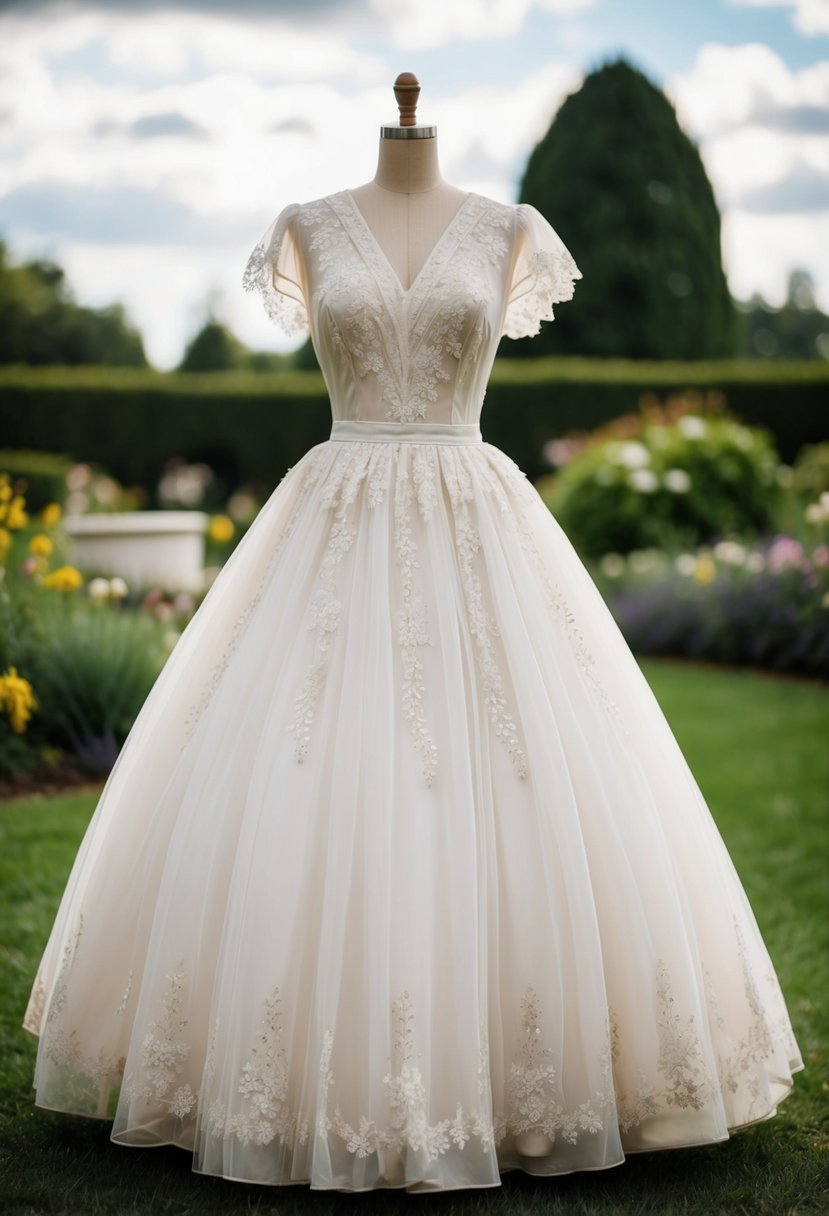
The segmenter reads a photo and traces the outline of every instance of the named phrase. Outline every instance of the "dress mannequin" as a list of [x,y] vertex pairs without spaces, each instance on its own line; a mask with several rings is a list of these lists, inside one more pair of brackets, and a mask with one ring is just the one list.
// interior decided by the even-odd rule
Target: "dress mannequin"
[[[394,90],[400,112],[400,123],[381,127],[377,170],[374,179],[350,192],[371,231],[405,289],[411,286],[434,246],[466,197],[466,192],[444,181],[438,163],[436,126],[417,125],[415,114],[420,88],[417,78],[412,73],[402,73],[396,78]],[[516,1135],[516,1150],[524,1156],[543,1156],[551,1151],[554,1142],[544,1133],[528,1131]]]
[[401,73],[395,82],[395,92],[400,112],[400,123],[381,127],[377,170],[374,179],[350,192],[368,226],[405,289],[410,287],[436,243],[466,197],[466,192],[443,181],[438,162],[436,127],[416,124],[415,113],[420,87],[412,73]]

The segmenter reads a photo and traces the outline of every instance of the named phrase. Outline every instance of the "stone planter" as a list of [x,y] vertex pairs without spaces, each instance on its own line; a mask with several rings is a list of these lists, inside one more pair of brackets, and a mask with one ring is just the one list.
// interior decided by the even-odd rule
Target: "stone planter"
[[170,591],[201,591],[204,585],[205,532],[208,516],[200,510],[160,510],[76,515],[66,515],[64,525],[69,542],[73,564],[96,575],[121,576],[131,589],[158,586]]

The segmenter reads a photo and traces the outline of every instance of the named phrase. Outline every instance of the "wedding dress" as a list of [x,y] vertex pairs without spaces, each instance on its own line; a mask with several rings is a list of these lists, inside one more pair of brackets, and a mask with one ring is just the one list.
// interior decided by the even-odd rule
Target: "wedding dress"
[[565,245],[538,211],[469,193],[406,290],[348,190],[282,210],[251,254],[243,281],[288,333],[309,328],[331,399],[332,432],[288,470],[211,587],[152,688],[107,780],[81,846],[32,990],[23,1025],[39,1039],[34,1084],[38,1106],[113,1120],[112,1140],[129,1146],[176,1144],[190,1152],[195,1171],[258,1183],[347,1190],[495,1187],[510,1168],[541,1175],[614,1167],[629,1153],[725,1141],[734,1129],[772,1117],[803,1064],[771,960],[728,852],[665,717],[585,567],[524,473],[479,430],[485,387],[500,337],[533,335],[582,276]]

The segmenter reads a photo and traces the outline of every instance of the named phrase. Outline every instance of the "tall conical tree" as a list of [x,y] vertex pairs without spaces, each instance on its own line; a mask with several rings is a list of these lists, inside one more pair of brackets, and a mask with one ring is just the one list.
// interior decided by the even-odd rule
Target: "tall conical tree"
[[722,267],[719,211],[697,148],[681,129],[670,101],[638,70],[621,58],[588,75],[579,90],[565,99],[546,134],[531,154],[520,190],[520,201],[532,203],[552,223],[575,257],[584,277],[576,286],[574,300],[556,307],[556,324],[544,327],[536,339],[502,343],[502,355],[559,353],[652,358],[701,358],[735,353],[739,322]]

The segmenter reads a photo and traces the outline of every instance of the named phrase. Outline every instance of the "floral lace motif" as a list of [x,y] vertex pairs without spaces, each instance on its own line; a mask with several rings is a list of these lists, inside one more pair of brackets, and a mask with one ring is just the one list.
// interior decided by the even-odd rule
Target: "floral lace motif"
[[474,194],[469,195],[438,240],[409,291],[405,292],[348,190],[300,207],[298,221],[305,232],[309,253],[315,257],[317,285],[311,293],[316,306],[326,305],[326,321],[334,343],[359,379],[375,378],[387,418],[410,423],[424,419],[430,406],[438,400],[440,383],[450,382],[462,357],[467,369],[482,341],[489,282],[483,271],[504,261],[510,247],[507,235],[513,224],[513,209]]
[[[404,988],[391,1004],[392,1048],[382,1085],[387,1102],[387,1120],[381,1125],[362,1114],[355,1123],[347,1120],[338,1102],[331,1111],[331,1091],[336,1081],[331,1062],[336,1033],[331,1025],[325,1029],[319,1059],[315,1127],[318,1137],[336,1136],[359,1158],[381,1150],[416,1150],[430,1160],[475,1138],[485,1153],[508,1137],[534,1131],[575,1145],[580,1137],[604,1130],[613,1119],[623,1133],[653,1117],[678,1110],[700,1110],[740,1091],[752,1097],[746,1122],[762,1117],[769,1104],[762,1065],[781,1046],[797,1050],[783,1007],[774,1023],[767,1018],[747,956],[742,932],[736,916],[733,921],[749,1016],[747,1033],[728,1050],[727,1027],[708,970],[704,970],[708,1018],[706,1027],[678,1012],[669,969],[661,957],[655,962],[654,989],[658,1006],[656,1079],[640,1070],[634,1089],[622,1088],[618,1073],[626,1050],[615,1009],[608,1007],[607,1037],[596,1058],[600,1085],[589,1099],[570,1109],[559,1080],[561,1065],[546,1038],[541,1003],[533,986],[527,983],[520,1001],[520,1026],[505,1079],[503,1105],[493,1109],[489,1045],[485,1021],[478,1027],[477,1107],[468,1110],[458,1101],[454,1111],[431,1123],[428,1095],[415,1048],[415,1014],[410,992]],[[275,1140],[291,1145],[307,1143],[313,1124],[292,1089],[280,987],[266,996],[261,1024],[237,1079],[238,1110],[217,1096],[205,1112],[205,1126],[210,1134],[264,1146]],[[159,1016],[148,1025],[142,1040],[139,1068],[124,1080],[126,1096],[184,1121],[196,1119],[199,1094],[181,1077],[194,1049],[182,1011],[187,974],[183,960],[168,980]],[[125,1059],[81,1049],[77,1028],[68,1032],[58,1024],[66,1008],[69,977],[82,932],[81,921],[66,948],[44,1030],[42,1050],[60,1068],[86,1102],[103,1097],[123,1073]],[[205,1057],[202,1089],[214,1079],[219,1019],[214,1020]],[[713,1046],[718,1045],[715,1069],[710,1064]],[[97,1114],[106,1116],[102,1099]],[[765,978],[778,985],[772,971]]]
[[[293,532],[312,490],[319,478],[328,454],[323,444],[318,451],[310,457],[308,469],[304,470],[302,484],[292,513],[282,530],[262,573],[258,584],[235,623],[229,640],[220,658],[216,663],[198,701],[190,709],[185,719],[185,736],[180,750],[184,750],[206,708],[212,700],[233,655],[245,635],[279,558]],[[219,577],[228,577],[232,555]],[[288,469],[281,481],[291,473]]]
[[77,1098],[82,1094],[79,1105],[86,1107],[89,1095],[97,1090],[99,1098],[103,1096],[109,1085],[120,1080],[125,1062],[124,1057],[101,1048],[96,1052],[90,1052],[82,1047],[78,1028],[67,1029],[63,1023],[68,996],[69,977],[82,939],[84,923],[82,913],[65,946],[59,970],[41,1034],[41,1049],[43,1056],[72,1076],[69,1091]]
[[498,738],[510,756],[515,774],[523,779],[527,774],[527,757],[519,739],[516,723],[509,709],[492,639],[499,636],[498,626],[485,606],[481,580],[476,567],[476,557],[481,547],[480,536],[472,521],[469,505],[474,496],[469,472],[454,452],[448,449],[445,455],[444,471],[455,523],[455,537],[470,629],[476,644],[476,652],[484,686],[484,701]]
[[294,755],[297,761],[303,762],[308,752],[315,709],[327,672],[328,658],[338,626],[342,604],[337,595],[336,571],[343,555],[351,548],[357,530],[347,516],[365,473],[364,452],[356,451],[348,454],[323,488],[321,502],[323,509],[335,511],[318,577],[320,585],[311,601],[307,628],[315,633],[312,660],[295,698],[293,718],[285,729],[295,737]]
[[166,1106],[173,1117],[180,1119],[194,1117],[199,1096],[189,1084],[179,1084],[180,1078],[190,1053],[190,1046],[187,1036],[188,1019],[182,1016],[184,986],[188,978],[183,959],[175,972],[168,976],[168,988],[162,1000],[161,1017],[149,1024],[143,1040],[139,1073],[130,1073],[125,1080],[125,1092],[129,1099]]
[[243,273],[242,284],[245,292],[258,292],[269,317],[289,336],[303,332],[308,329],[309,322],[307,310],[302,302],[279,290],[276,284],[280,249],[289,223],[294,220],[300,208],[294,204],[285,208],[263,238],[259,241],[250,255]]
[[257,1039],[250,1051],[250,1057],[241,1068],[236,1091],[246,1100],[242,1112],[230,1114],[220,1099],[211,1102],[207,1115],[207,1127],[210,1134],[225,1137],[234,1135],[241,1143],[268,1144],[276,1138],[291,1145],[306,1142],[309,1131],[308,1121],[290,1113],[288,1105],[289,1085],[287,1060],[283,1039],[284,1028],[279,987],[275,988],[265,1002],[265,1013]]
[[[591,684],[600,701],[619,729],[627,737],[630,733],[617,704],[606,690],[595,670],[595,657],[590,650],[578,625],[574,614],[558,582],[552,578],[548,566],[539,553],[532,526],[529,522],[530,511],[538,507],[539,499],[538,493],[518,467],[513,465],[513,471],[519,475],[513,480],[520,493],[521,503],[516,509],[514,515],[519,537],[519,542],[531,561],[532,565],[543,585],[548,604],[562,628],[580,668]],[[510,459],[496,447],[491,450],[498,461]]]
[[[423,664],[418,653],[418,648],[432,644],[428,629],[426,609],[422,596],[415,593],[413,585],[414,571],[421,566],[416,556],[417,546],[412,536],[411,511],[413,492],[408,470],[401,461],[397,471],[394,526],[395,546],[402,586],[402,605],[397,611],[398,639],[401,650],[403,672],[402,697],[403,711],[417,750],[422,759],[422,773],[427,786],[431,786],[434,780],[437,763],[437,747],[426,725],[423,705],[424,697]],[[426,478],[421,467],[421,487]]]
[[583,277],[570,252],[554,231],[550,229],[546,234],[547,247],[533,249],[528,258],[529,287],[525,292],[507,303],[503,328],[504,335],[512,339],[532,337],[539,333],[542,322],[554,320],[553,304],[570,300],[574,294],[574,283]]

